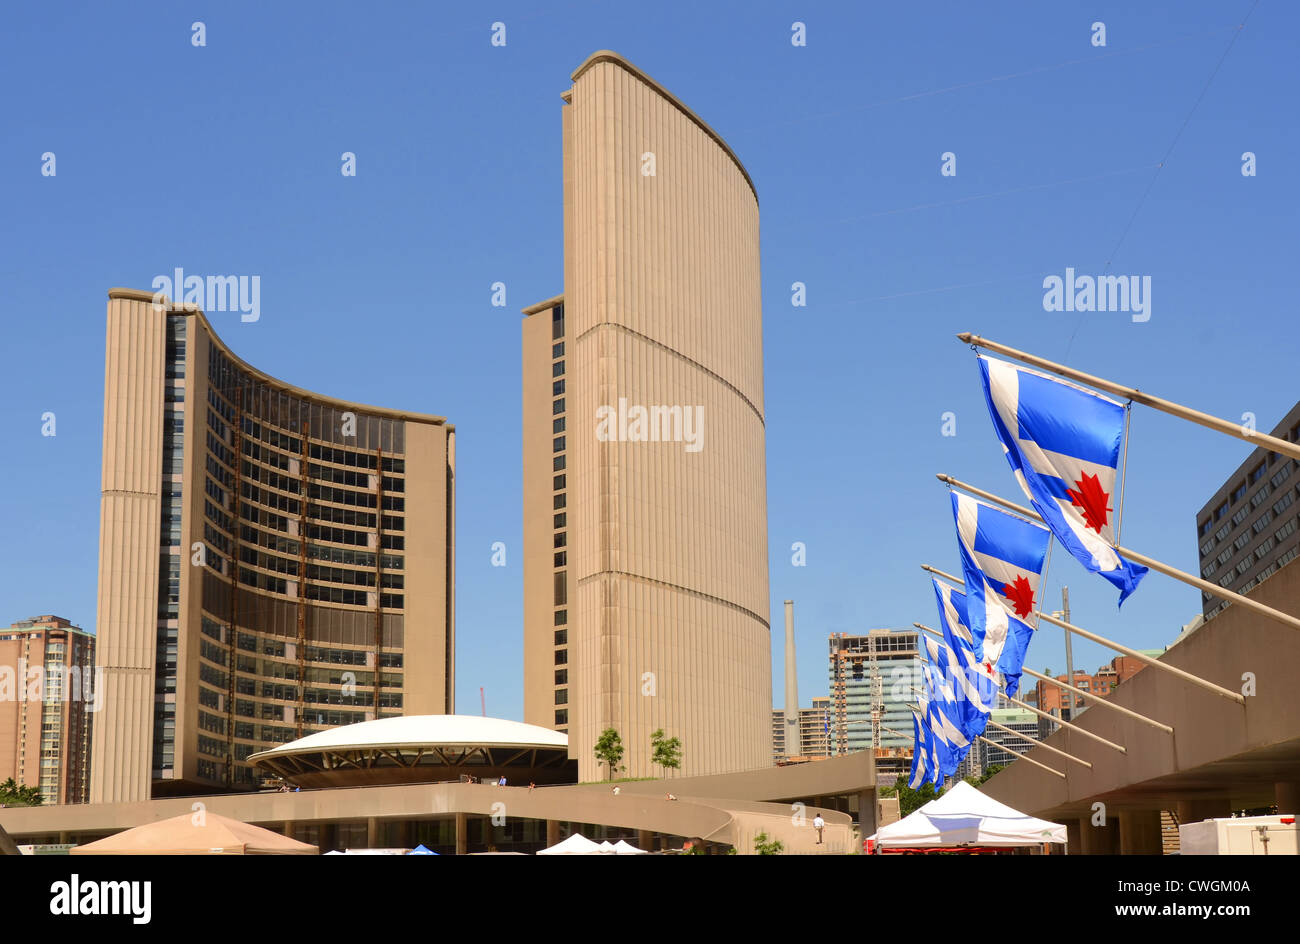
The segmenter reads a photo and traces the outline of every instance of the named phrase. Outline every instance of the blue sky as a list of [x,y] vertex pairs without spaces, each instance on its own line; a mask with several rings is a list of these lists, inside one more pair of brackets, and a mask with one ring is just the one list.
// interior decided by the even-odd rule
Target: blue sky
[[[559,97],[572,70],[595,49],[616,49],[679,96],[729,142],[753,176],[761,203],[774,695],[781,701],[781,600],[795,599],[802,701],[826,692],[826,634],[935,621],[922,561],[956,571],[956,546],[939,470],[1020,499],[983,407],[973,355],[952,336],[970,330],[1234,420],[1251,411],[1267,429],[1299,399],[1293,286],[1296,128],[1294,120],[1296,8],[1272,0],[1134,4],[1118,2],[612,4],[581,0],[547,5],[340,4],[28,4],[8,10],[0,44],[7,134],[0,152],[0,263],[6,350],[0,382],[0,621],[53,612],[94,627],[106,289],[148,286],[161,272],[260,275],[261,321],[213,313],[216,330],[247,361],[286,381],[338,397],[444,415],[458,426],[458,706],[475,713],[483,685],[490,715],[522,717],[519,308],[562,291]],[[1134,409],[1124,543],[1185,569],[1196,570],[1195,513],[1247,454],[1244,444],[1140,407]],[[1201,607],[1197,591],[1153,574],[1118,613],[1113,589],[1058,551],[1047,582],[1049,608],[1068,583],[1075,622],[1142,648],[1165,645]],[[1097,275],[1108,271],[1152,277],[1151,316],[1043,311],[1043,278],[1066,268]],[[1029,665],[1063,670],[1061,632],[1050,629],[1030,647]],[[1094,669],[1112,653],[1080,641],[1075,666]],[[509,566],[490,567],[492,542],[507,543]],[[507,309],[489,305],[494,281],[507,283]],[[341,152],[357,154],[357,177],[339,174]],[[792,282],[806,283],[808,307],[791,307]],[[207,47],[190,45],[192,21],[206,23]],[[956,153],[957,176],[940,176],[940,154]],[[1242,152],[1257,154],[1258,176],[1242,176]],[[807,544],[807,567],[791,566],[793,542]],[[793,21],[807,24],[807,46],[790,44]],[[489,44],[495,20],[506,22],[506,47]],[[42,153],[56,154],[57,177],[40,175]],[[957,436],[941,436],[943,412],[956,413]],[[40,435],[44,412],[57,414],[57,436]],[[1092,22],[1106,23],[1106,47],[1092,46]]]

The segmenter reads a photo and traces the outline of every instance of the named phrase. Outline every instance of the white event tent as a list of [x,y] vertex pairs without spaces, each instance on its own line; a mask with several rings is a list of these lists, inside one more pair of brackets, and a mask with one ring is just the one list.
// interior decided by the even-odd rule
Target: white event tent
[[580,834],[575,832],[557,845],[538,851],[536,855],[596,855],[605,854],[598,844]]
[[959,781],[944,794],[897,822],[882,828],[871,838],[877,850],[970,847],[998,847],[1003,848],[1040,845],[1046,843],[1067,843],[1067,830],[1065,826],[1029,816],[988,797],[964,781]]

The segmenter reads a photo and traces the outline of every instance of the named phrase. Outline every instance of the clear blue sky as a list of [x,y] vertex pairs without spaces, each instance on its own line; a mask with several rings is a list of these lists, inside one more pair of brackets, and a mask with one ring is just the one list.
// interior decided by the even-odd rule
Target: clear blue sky
[[[781,600],[796,599],[802,701],[826,691],[826,634],[934,621],[932,594],[920,562],[957,569],[951,514],[937,470],[1019,497],[983,407],[973,355],[952,336],[967,329],[1236,420],[1249,410],[1268,428],[1299,398],[1295,296],[1296,7],[1263,0],[1203,93],[1252,2],[745,3],[617,4],[580,0],[560,4],[248,3],[21,4],[6,10],[0,45],[6,136],[0,151],[0,266],[5,326],[0,418],[0,620],[53,612],[94,627],[106,289],[148,286],[160,272],[260,275],[261,321],[214,313],[216,329],[249,362],[292,383],[349,399],[445,415],[458,426],[458,706],[475,713],[483,685],[491,715],[522,716],[519,308],[562,291],[560,99],[571,71],[594,49],[613,48],[654,76],[718,130],[749,168],[761,200],[774,690],[781,701]],[[1134,412],[1124,542],[1186,569],[1196,569],[1195,513],[1247,453],[1241,443],[1139,407]],[[1057,551],[1047,585],[1051,606],[1068,582],[1076,622],[1144,648],[1165,645],[1200,608],[1198,592],[1153,574],[1118,614],[1114,589]],[[1136,325],[1124,313],[1045,313],[1041,280],[1068,267],[1097,275],[1111,258],[1111,272],[1152,277],[1152,319]],[[1061,634],[1051,629],[1029,649],[1031,666],[1063,668]],[[1075,664],[1093,670],[1112,654],[1081,642]],[[508,309],[490,307],[492,282],[508,284]],[[509,567],[490,567],[492,542],[507,543]],[[791,307],[790,284],[807,283],[808,307]],[[358,177],[340,176],[341,152],[357,154]],[[190,46],[190,23],[206,22],[207,47]],[[507,23],[505,48],[489,45],[492,21]],[[957,177],[939,175],[942,152],[957,154]],[[1240,174],[1242,152],[1257,153],[1258,177]],[[792,542],[807,543],[807,567],[791,567]],[[807,23],[807,47],[790,45],[793,21]],[[57,437],[40,436],[43,412],[57,414]],[[939,435],[944,411],[956,413],[958,436]],[[1090,24],[1106,23],[1107,47],[1092,46]],[[56,153],[57,177],[40,176],[45,151]]]

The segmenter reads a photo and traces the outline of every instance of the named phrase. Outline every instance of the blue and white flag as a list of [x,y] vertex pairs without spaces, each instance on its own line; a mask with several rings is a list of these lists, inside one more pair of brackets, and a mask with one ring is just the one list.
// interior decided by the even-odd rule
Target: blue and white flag
[[1115,549],[1114,497],[1124,430],[1124,405],[1088,389],[1036,371],[980,356],[981,378],[994,427],[1020,485],[1055,536],[1086,569],[1099,574],[1120,589],[1120,605],[1136,588],[1148,569],[1123,559]]
[[967,677],[974,691],[971,700],[983,716],[996,707],[998,691],[1003,687],[1004,679],[992,666],[981,663],[975,655],[973,639],[968,624],[966,595],[950,587],[937,579],[933,579],[940,616],[940,626],[949,650],[955,653],[960,664],[967,667]]
[[927,714],[935,769],[931,774],[937,774],[934,780],[937,787],[947,777],[952,775],[969,749],[969,740],[961,730],[956,718],[958,712],[952,687],[943,677],[937,662],[923,663],[926,693],[928,698]]
[[1008,696],[1016,693],[1028,644],[1037,621],[1035,609],[1039,600],[1039,585],[1051,536],[1048,529],[953,491],[952,501],[966,588],[967,615],[975,656],[990,672],[1001,672]]
[[932,661],[943,666],[946,674],[952,679],[958,716],[963,733],[972,738],[984,732],[989,714],[996,706],[997,695],[1002,683],[1000,675],[986,667],[975,658],[969,630],[965,625],[965,595],[935,580],[934,584],[939,608],[940,625],[945,637],[944,643],[927,636],[926,643]]
[[922,721],[922,713],[913,708],[914,740],[914,745],[911,769],[909,776],[909,786],[913,789],[917,789],[925,782],[931,778],[930,774],[928,725]]

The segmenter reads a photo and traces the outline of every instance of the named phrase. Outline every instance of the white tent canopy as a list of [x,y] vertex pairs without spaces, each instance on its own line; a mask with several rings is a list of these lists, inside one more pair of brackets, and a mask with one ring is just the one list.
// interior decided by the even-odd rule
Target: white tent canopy
[[536,855],[592,855],[605,854],[600,845],[578,833],[574,833],[557,845],[538,851]]
[[964,781],[959,781],[944,794],[897,822],[882,828],[872,837],[878,848],[932,848],[966,846],[995,847],[1033,846],[1045,843],[1066,843],[1067,830],[1065,826],[1026,815],[988,797]]

